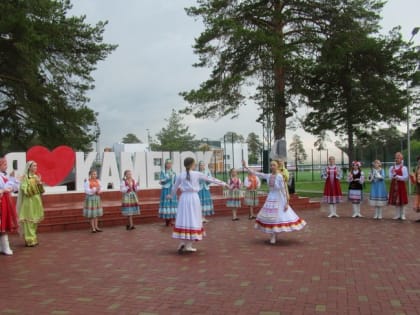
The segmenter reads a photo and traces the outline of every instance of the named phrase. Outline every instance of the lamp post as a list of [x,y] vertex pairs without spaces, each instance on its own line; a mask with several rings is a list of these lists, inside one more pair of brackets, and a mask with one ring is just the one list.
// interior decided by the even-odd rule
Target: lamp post
[[[411,145],[410,140],[411,142],[410,131],[410,103],[408,103],[407,106],[407,145],[408,165],[408,173],[412,172],[411,171]],[[420,27],[414,27],[411,33],[411,35],[410,39],[408,43],[411,44],[414,38],[419,31]],[[408,194],[411,194],[411,182],[412,181],[408,180]],[[407,88],[408,90],[408,85]]]

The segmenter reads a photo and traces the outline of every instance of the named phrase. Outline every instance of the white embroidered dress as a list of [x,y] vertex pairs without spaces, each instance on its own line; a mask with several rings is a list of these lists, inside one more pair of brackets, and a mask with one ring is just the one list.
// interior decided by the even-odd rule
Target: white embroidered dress
[[284,209],[287,202],[287,195],[285,185],[285,183],[281,174],[277,174],[275,175],[255,172],[258,177],[263,178],[267,181],[269,188],[269,192],[265,202],[258,214],[256,219],[255,228],[265,233],[270,233],[289,232],[302,229],[307,224],[304,220],[298,217],[294,211],[289,205],[286,211]]
[[202,222],[202,209],[198,193],[200,189],[200,180],[201,180],[219,185],[225,185],[225,183],[212,177],[208,177],[207,175],[197,171],[189,171],[190,180],[187,179],[187,172],[184,171],[178,176],[174,185],[172,188],[172,197],[178,189],[182,192],[179,198],[176,220],[172,235],[173,238],[194,241],[202,240],[205,235]]

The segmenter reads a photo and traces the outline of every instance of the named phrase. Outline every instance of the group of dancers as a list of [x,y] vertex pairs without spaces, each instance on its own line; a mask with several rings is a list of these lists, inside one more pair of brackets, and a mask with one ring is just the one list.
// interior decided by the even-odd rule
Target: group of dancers
[[[272,160],[270,164],[270,174],[255,172],[243,162],[243,169],[249,172],[243,184],[235,169],[231,169],[228,182],[224,182],[212,177],[204,162],[200,161],[196,171],[196,161],[188,157],[184,161],[185,169],[178,177],[172,169],[172,160],[166,160],[160,175],[161,193],[158,215],[165,220],[167,226],[173,227],[172,238],[181,240],[177,248],[178,253],[194,252],[193,242],[202,240],[205,235],[204,224],[208,221],[206,217],[215,214],[209,183],[222,186],[227,190],[226,206],[232,208],[232,221],[238,221],[237,209],[241,207],[242,188],[246,188],[244,202],[249,208],[248,220],[255,220],[255,228],[270,235],[269,243],[276,244],[278,233],[300,230],[306,225],[305,221],[297,216],[289,204],[289,197],[287,184],[288,173],[282,161]],[[0,252],[7,255],[13,254],[8,242],[8,233],[16,232],[21,224],[20,232],[24,238],[26,247],[38,246],[37,231],[38,223],[44,218],[44,212],[41,196],[44,190],[40,176],[37,172],[37,162],[28,160],[23,174],[18,180],[14,176],[14,172],[6,175],[7,163],[5,158],[0,160]],[[420,156],[415,172],[409,176],[407,169],[403,164],[403,155],[399,151],[395,155],[395,164],[388,170],[391,181],[389,194],[385,185],[385,172],[379,160],[374,160],[370,173],[366,179],[359,161],[352,162],[347,179],[349,186],[348,198],[352,204],[352,218],[363,217],[360,206],[363,199],[363,183],[367,180],[371,182],[369,202],[375,210],[374,219],[383,219],[382,210],[385,205],[395,205],[395,219],[406,220],[405,207],[408,203],[408,196],[405,182],[410,178],[416,186],[417,197],[414,209],[420,213]],[[102,186],[95,170],[91,170],[84,186],[86,196],[82,215],[89,219],[92,233],[102,232],[97,219],[103,215],[101,200]],[[322,172],[322,177],[325,181],[324,192],[324,201],[329,204],[329,218],[338,217],[336,205],[343,200],[340,183],[342,171],[335,163],[335,158],[331,156],[328,164]],[[125,170],[120,188],[122,195],[121,213],[128,218],[126,227],[128,231],[135,229],[133,216],[141,213],[138,198],[139,183],[134,179],[130,170]],[[258,190],[261,184],[260,178],[267,182],[269,190],[265,202],[256,216],[253,209],[259,205]],[[17,207],[12,203],[11,192],[18,192]],[[180,190],[179,200],[177,194]]]
[[[403,156],[401,152],[396,152],[394,164],[390,168],[388,174],[391,180],[389,192],[388,194],[385,183],[386,176],[381,161],[377,160],[373,161],[371,171],[366,179],[361,167],[360,161],[353,161],[347,177],[347,181],[349,185],[348,199],[352,204],[352,217],[355,218],[363,217],[361,210],[361,203],[363,199],[363,185],[366,180],[371,182],[369,198],[369,205],[375,209],[373,218],[379,220],[383,218],[383,207],[387,205],[391,205],[395,206],[395,214],[393,219],[398,220],[406,220],[405,207],[408,203],[408,195],[406,186],[406,182],[410,179],[412,183],[416,184],[416,201],[414,209],[416,212],[420,212],[420,156],[417,160],[418,164],[414,173],[409,175],[407,168],[403,163]],[[342,171],[335,163],[335,158],[330,156],[328,165],[322,172],[321,176],[325,181],[323,198],[325,202],[329,204],[329,218],[338,217],[336,205],[343,201],[340,181],[342,178]],[[415,221],[420,223],[420,220]]]
[[[282,161],[271,161],[271,174],[258,173],[253,171],[243,164],[244,169],[249,170],[243,186],[236,169],[231,169],[229,179],[227,183],[213,177],[203,161],[199,162],[197,171],[195,160],[187,157],[184,161],[185,171],[177,176],[172,168],[172,163],[170,159],[165,160],[163,169],[161,170],[159,182],[162,187],[158,212],[159,217],[165,220],[165,225],[173,227],[172,238],[181,239],[177,249],[179,253],[197,251],[192,245],[194,241],[201,241],[205,233],[203,224],[208,222],[206,217],[215,214],[209,183],[225,187],[228,196],[226,206],[232,208],[232,221],[238,221],[237,209],[241,207],[242,189],[244,185],[246,189],[244,201],[249,207],[249,214],[248,219],[255,220],[255,227],[264,232],[270,234],[270,243],[275,245],[277,233],[299,230],[305,226],[306,222],[298,217],[288,203],[289,196],[285,180],[287,172]],[[90,170],[89,176],[84,185],[86,197],[83,211],[83,215],[89,219],[92,233],[102,232],[98,225],[98,218],[103,215],[100,196],[102,192],[102,186],[95,170]],[[128,217],[127,230],[134,230],[133,216],[140,214],[140,209],[137,194],[140,185],[134,179],[130,170],[126,170],[120,187],[122,194],[122,215]],[[270,190],[265,203],[256,217],[253,210],[259,203],[258,190],[261,184],[259,178],[264,178],[268,183]],[[180,193],[179,200],[177,193],[178,189]]]
[[[205,235],[203,224],[203,215],[214,212],[213,206],[207,207],[210,203],[211,198],[207,183],[223,186],[228,190],[227,206],[232,208],[232,221],[238,221],[237,210],[240,206],[241,193],[240,195],[241,181],[237,176],[236,170],[232,169],[227,183],[212,177],[200,161],[199,171],[195,170],[196,161],[192,158],[185,158],[184,163],[185,171],[175,178],[171,178],[173,184],[171,189],[162,190],[161,208],[159,212],[163,218],[167,219],[167,210],[166,206],[171,205],[173,212],[176,212],[172,237],[180,240],[177,249],[179,254],[186,252],[196,252],[192,242],[201,241]],[[277,234],[281,232],[289,232],[299,230],[305,226],[306,222],[297,216],[290,206],[285,180],[280,172],[280,162],[273,160],[270,165],[271,173],[267,174],[253,171],[243,161],[243,167],[249,174],[245,182],[247,189],[245,201],[250,207],[249,220],[255,219],[255,228],[270,235],[270,244],[276,244]],[[269,188],[269,192],[262,208],[255,217],[252,209],[259,203],[257,193],[260,183],[259,177],[267,181]],[[178,189],[181,192],[177,206],[173,203]],[[168,160],[165,164],[165,172],[174,174],[168,170],[172,163]],[[162,186],[167,183],[168,177],[162,174]]]

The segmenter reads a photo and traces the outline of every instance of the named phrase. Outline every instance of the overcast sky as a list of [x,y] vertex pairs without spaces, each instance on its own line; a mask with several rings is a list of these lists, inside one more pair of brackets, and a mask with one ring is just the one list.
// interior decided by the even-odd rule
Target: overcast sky
[[[184,8],[197,4],[195,0],[72,0],[74,15],[86,15],[88,23],[93,24],[100,20],[108,20],[105,35],[105,42],[120,45],[105,61],[98,64],[98,68],[94,74],[96,88],[89,93],[91,100],[89,106],[99,113],[99,120],[101,131],[100,148],[119,142],[128,133],[133,133],[143,141],[147,141],[147,129],[153,138],[167,123],[164,119],[169,117],[172,109],[181,109],[186,105],[178,92],[197,88],[208,76],[209,70],[193,68],[192,64],[198,61],[191,48],[195,39],[203,29],[202,24],[185,14]],[[184,121],[197,139],[206,138],[213,140],[220,139],[228,131],[234,131],[246,137],[252,131],[262,136],[262,125],[255,122],[258,112],[254,106],[248,106],[240,110],[239,118],[235,119],[224,118],[218,121],[206,120],[198,120],[188,117]],[[393,26],[401,25],[403,34],[408,39],[413,28],[420,25],[420,0],[389,0],[383,11],[383,30],[387,33]],[[308,135],[297,132],[305,140],[307,148],[312,148],[314,139]],[[287,131],[287,139],[289,140],[297,131]],[[415,39],[416,44],[420,42],[420,33]]]

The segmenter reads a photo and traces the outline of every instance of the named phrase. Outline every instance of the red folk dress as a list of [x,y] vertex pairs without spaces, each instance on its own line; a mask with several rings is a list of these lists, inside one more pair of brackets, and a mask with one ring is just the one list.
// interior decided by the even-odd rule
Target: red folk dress
[[395,174],[397,176],[405,177],[404,176],[403,169],[406,167],[402,166],[401,166],[397,168],[396,166],[392,166],[390,170],[390,175],[392,179],[391,182],[390,186],[390,190],[388,199],[388,203],[389,205],[393,205],[400,206],[408,204],[408,198],[405,180],[398,179],[391,174]]
[[342,199],[342,193],[340,184],[341,172],[339,168],[336,165],[332,166],[328,165],[323,171],[322,176],[326,181],[325,181],[323,197],[324,202],[331,204],[341,203]]
[[[0,199],[0,233],[6,233],[13,232],[17,231],[18,227],[18,223],[17,216],[16,207],[11,197],[11,192],[4,191]],[[5,175],[0,175],[1,179],[0,180],[0,189],[5,189],[8,185],[9,180]]]

